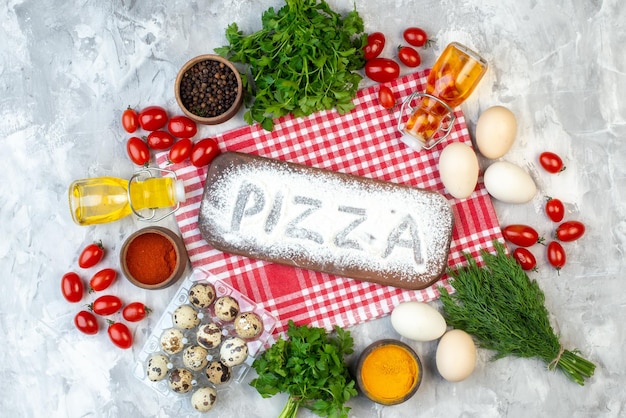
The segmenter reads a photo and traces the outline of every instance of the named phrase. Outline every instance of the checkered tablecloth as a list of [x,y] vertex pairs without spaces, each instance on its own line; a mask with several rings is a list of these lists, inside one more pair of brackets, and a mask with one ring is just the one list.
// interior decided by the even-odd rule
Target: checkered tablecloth
[[[492,239],[502,240],[501,230],[491,201],[480,178],[476,190],[468,199],[456,200],[446,193],[438,174],[437,164],[440,153],[446,144],[454,141],[472,144],[462,112],[457,108],[455,125],[449,138],[429,151],[415,152],[402,143],[397,128],[397,114],[382,108],[377,101],[378,85],[360,90],[355,100],[356,108],[348,114],[340,115],[334,110],[321,112],[305,118],[285,117],[277,120],[273,132],[267,132],[259,126],[247,126],[220,134],[217,138],[221,149],[260,155],[326,169],[438,191],[445,194],[452,204],[455,220],[449,260],[450,267],[464,263],[463,252],[478,257],[480,249],[493,250]],[[273,314],[278,320],[277,333],[285,331],[288,319],[329,329],[333,326],[348,327],[386,315],[401,301],[429,301],[439,297],[438,285],[451,289],[446,276],[429,288],[414,291],[385,286],[226,254],[212,248],[203,239],[198,228],[198,215],[207,169],[194,167],[188,163],[168,165],[166,152],[157,155],[158,166],[173,170],[184,182],[188,199],[175,215],[193,267],[204,267]],[[423,91],[428,70],[404,76],[388,84],[400,101],[415,91]]]

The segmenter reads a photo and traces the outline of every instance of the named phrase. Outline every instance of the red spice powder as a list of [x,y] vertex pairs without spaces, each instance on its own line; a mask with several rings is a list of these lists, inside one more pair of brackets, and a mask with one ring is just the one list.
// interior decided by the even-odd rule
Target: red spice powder
[[146,233],[136,237],[130,244],[127,250],[126,259],[126,264],[131,275],[137,280],[142,283],[150,285],[159,284],[168,278],[172,273],[176,265],[177,259],[176,253],[173,244],[165,237],[156,233]]

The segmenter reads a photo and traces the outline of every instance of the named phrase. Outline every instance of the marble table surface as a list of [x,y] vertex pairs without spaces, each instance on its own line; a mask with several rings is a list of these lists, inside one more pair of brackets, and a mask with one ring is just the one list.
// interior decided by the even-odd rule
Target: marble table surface
[[[155,308],[155,314],[134,328],[135,346],[130,350],[115,349],[103,334],[92,337],[77,333],[71,321],[76,309],[62,298],[58,287],[62,275],[76,266],[78,248],[101,239],[110,251],[103,264],[115,266],[122,240],[142,225],[132,217],[105,225],[82,227],[73,224],[68,211],[67,187],[74,179],[101,176],[129,177],[134,169],[124,153],[126,136],[119,125],[120,112],[129,105],[139,107],[157,103],[176,112],[172,83],[180,66],[188,59],[225,44],[224,28],[235,21],[246,33],[260,28],[260,13],[270,6],[281,7],[283,0],[254,1],[246,0],[60,1],[7,0],[1,3],[0,84],[0,147],[2,151],[0,249],[0,333],[0,415],[6,417],[169,417],[186,415],[133,376],[136,355],[175,290],[143,291],[120,279],[116,291]],[[569,218],[582,220],[588,227],[584,238],[567,246],[568,262],[558,275],[539,253],[539,272],[532,274],[544,290],[551,321],[565,346],[578,349],[598,367],[584,387],[568,381],[561,373],[546,372],[544,363],[531,359],[506,358],[490,362],[491,352],[480,349],[475,373],[464,382],[450,383],[438,376],[434,362],[436,343],[410,342],[425,362],[425,378],[417,395],[403,405],[382,408],[360,397],[350,401],[351,417],[617,417],[626,415],[626,338],[623,275],[626,270],[626,99],[626,4],[620,0],[575,1],[571,0],[361,0],[328,0],[337,11],[348,12],[355,4],[368,32],[381,31],[389,37],[385,54],[392,57],[405,26],[421,26],[437,40],[436,46],[423,52],[423,68],[430,66],[447,42],[458,41],[478,50],[489,62],[491,68],[472,97],[462,106],[472,133],[480,112],[493,105],[505,105],[518,116],[518,138],[505,159],[528,169],[541,190],[533,201],[519,206],[494,202],[501,224],[529,223],[546,232],[553,227],[541,211],[545,194],[563,199]],[[221,409],[205,416],[277,417],[286,397],[263,399],[248,384],[232,385]],[[395,336],[387,317],[351,329],[358,349],[377,339]],[[547,149],[562,155],[568,168],[559,176],[547,176],[537,165],[537,155]],[[225,125],[201,128],[206,135],[245,125],[241,113]],[[168,218],[159,223],[176,229],[174,221]],[[298,416],[314,416],[304,409]]]

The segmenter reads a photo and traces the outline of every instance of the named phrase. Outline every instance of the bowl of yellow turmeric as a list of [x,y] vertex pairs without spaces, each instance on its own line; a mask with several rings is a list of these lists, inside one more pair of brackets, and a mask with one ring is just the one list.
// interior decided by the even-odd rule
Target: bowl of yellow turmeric
[[356,370],[356,379],[358,387],[365,396],[374,402],[384,405],[394,405],[404,402],[413,396],[420,386],[423,373],[421,360],[412,348],[401,341],[390,339],[384,339],[373,343],[364,350],[359,357]]

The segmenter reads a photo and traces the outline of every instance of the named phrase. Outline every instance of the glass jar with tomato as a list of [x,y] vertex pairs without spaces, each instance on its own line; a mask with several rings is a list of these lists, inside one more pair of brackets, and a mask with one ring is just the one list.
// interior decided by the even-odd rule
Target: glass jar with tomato
[[[402,141],[415,150],[430,149],[447,137],[451,131],[456,118],[453,110],[469,97],[485,73],[488,67],[487,62],[475,52],[460,43],[454,42],[448,45],[436,61],[428,76],[424,92],[415,92],[405,99],[401,108],[398,123],[398,128],[403,135]],[[410,113],[408,119],[403,123],[405,113]]]

